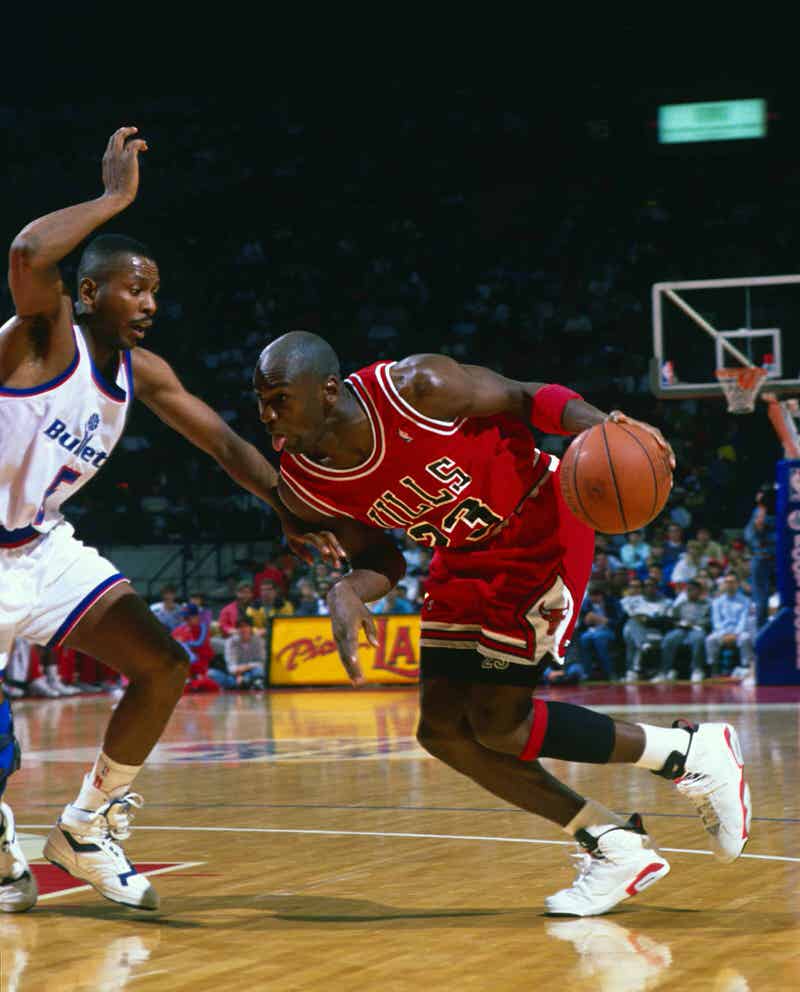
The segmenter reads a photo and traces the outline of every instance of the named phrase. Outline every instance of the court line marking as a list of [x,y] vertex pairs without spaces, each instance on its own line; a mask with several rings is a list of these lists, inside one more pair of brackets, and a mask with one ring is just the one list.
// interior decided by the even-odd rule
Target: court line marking
[[[93,891],[94,887],[90,885],[82,885],[54,892],[38,895],[38,902],[46,900],[64,897],[88,891]],[[199,862],[184,862],[163,868],[145,872],[143,877],[148,877],[163,874],[206,864],[203,860]]]
[[[463,835],[377,831],[362,831],[298,828],[226,827],[192,826],[138,826],[134,829],[143,831],[203,832],[310,835],[335,836],[355,836],[388,838],[433,839],[545,845],[572,846],[576,843],[572,840],[555,840],[532,838],[516,838],[476,835]],[[741,854],[739,858],[800,863],[800,857],[777,856],[754,854]],[[712,852],[707,850],[658,847],[660,851],[671,853],[681,853],[712,856]],[[18,824],[19,828],[26,829],[49,828],[53,825],[49,824]],[[165,871],[177,869],[162,869]]]

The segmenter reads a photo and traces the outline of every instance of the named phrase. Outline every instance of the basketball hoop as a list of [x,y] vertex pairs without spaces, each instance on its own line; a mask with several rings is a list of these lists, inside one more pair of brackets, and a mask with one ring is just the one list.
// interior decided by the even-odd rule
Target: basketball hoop
[[753,366],[716,368],[715,375],[721,386],[727,403],[727,408],[730,413],[740,414],[753,412],[757,395],[767,375],[767,370]]

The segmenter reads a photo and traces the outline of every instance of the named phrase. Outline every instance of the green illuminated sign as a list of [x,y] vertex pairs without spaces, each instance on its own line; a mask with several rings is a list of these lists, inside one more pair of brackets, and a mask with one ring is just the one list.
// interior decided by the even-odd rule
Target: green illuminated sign
[[658,141],[663,144],[762,138],[767,134],[767,112],[766,101],[762,99],[737,100],[665,105],[660,107],[658,113]]

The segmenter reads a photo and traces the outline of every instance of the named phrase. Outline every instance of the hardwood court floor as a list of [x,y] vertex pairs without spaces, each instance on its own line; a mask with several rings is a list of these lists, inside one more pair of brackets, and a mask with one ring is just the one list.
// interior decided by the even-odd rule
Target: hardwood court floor
[[[163,908],[155,917],[126,911],[87,891],[65,890],[66,876],[36,864],[44,896],[31,914],[0,919],[0,992],[106,990],[268,990],[272,992],[371,992],[564,989],[630,992],[660,988],[720,992],[779,992],[800,988],[800,813],[799,708],[797,691],[678,686],[572,691],[561,696],[599,704],[626,718],[667,724],[680,715],[736,722],[747,757],[756,816],[746,856],[730,867],[713,862],[694,811],[662,780],[638,769],[550,764],[570,785],[620,810],[639,810],[673,866],[669,877],[605,917],[588,920],[547,918],[542,912],[542,898],[573,878],[564,835],[544,821],[516,811],[421,753],[413,740],[417,708],[415,689],[299,691],[185,698],[137,785],[147,801],[127,849],[136,862],[155,866]],[[33,855],[96,751],[111,703],[96,698],[16,703],[15,716],[25,760],[7,794]]]

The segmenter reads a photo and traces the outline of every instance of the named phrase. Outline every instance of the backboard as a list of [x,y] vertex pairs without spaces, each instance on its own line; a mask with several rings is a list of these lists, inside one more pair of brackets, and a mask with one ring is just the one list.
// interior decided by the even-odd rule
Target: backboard
[[655,283],[652,288],[653,355],[650,365],[650,389],[660,399],[680,399],[722,396],[722,390],[715,376],[715,369],[721,366],[754,365],[768,369],[763,391],[780,395],[800,393],[800,275],[777,275]]

